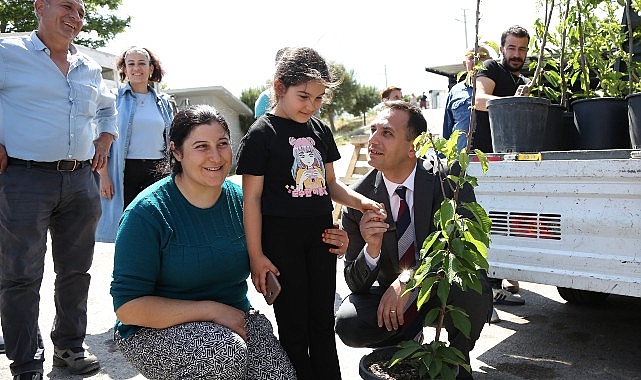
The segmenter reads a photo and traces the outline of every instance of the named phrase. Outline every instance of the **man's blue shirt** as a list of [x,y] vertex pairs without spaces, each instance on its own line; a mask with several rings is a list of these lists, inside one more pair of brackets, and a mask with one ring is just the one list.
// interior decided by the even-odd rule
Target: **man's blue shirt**
[[257,118],[268,112],[270,109],[270,104],[271,88],[268,88],[263,91],[259,95],[255,103],[254,110],[254,117]]
[[[466,85],[465,80],[452,87],[448,94],[446,102],[442,136],[445,138],[449,138],[454,130],[458,130],[466,133],[469,132],[471,108],[471,100],[473,88]],[[467,146],[467,136],[462,134],[458,137],[457,146],[459,151]]]
[[100,66],[90,58],[79,52],[71,45],[68,55],[70,66],[66,77],[60,70],[50,57],[50,52],[34,31],[29,36],[0,38],[0,125],[0,144],[4,145],[9,156],[27,160],[44,161],[50,162],[65,159],[89,160],[95,155],[93,141],[101,132],[107,132],[117,138],[115,97],[106,86],[102,79]]

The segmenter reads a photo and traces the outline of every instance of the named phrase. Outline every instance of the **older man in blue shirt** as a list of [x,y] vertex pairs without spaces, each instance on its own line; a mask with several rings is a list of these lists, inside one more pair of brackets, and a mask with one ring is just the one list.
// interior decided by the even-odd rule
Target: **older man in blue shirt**
[[7,357],[12,360],[11,369],[14,380],[42,379],[44,350],[38,326],[39,292],[43,274],[48,231],[51,236],[53,262],[56,275],[54,296],[56,313],[51,336],[54,346],[53,365],[66,367],[75,374],[96,371],[100,366],[96,358],[83,349],[87,320],[87,301],[96,225],[101,213],[97,170],[105,165],[110,144],[117,136],[115,99],[102,80],[100,66],[90,58],[78,52],[71,43],[83,26],[85,8],[83,0],[34,0],[34,6],[39,28],[28,36],[0,38],[0,233],[0,310]]
[[[459,151],[467,146],[467,135],[469,132],[471,108],[471,100],[473,88],[469,82],[472,79],[469,74],[474,67],[474,49],[471,49],[466,52],[463,67],[468,74],[465,80],[458,83],[452,87],[448,94],[446,102],[442,135],[445,138],[449,138],[454,130],[462,131],[457,141],[457,147]],[[478,53],[478,57],[481,61],[491,58],[488,51],[484,46],[479,46]]]

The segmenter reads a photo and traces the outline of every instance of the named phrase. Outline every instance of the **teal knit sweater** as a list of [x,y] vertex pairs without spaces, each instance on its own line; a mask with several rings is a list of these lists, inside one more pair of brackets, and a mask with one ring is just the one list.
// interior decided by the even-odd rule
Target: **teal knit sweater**
[[[242,201],[242,191],[239,186],[227,180],[223,183],[221,196],[213,207],[205,209],[197,208],[189,203],[176,186],[173,175],[154,184],[141,193],[124,212],[116,238],[113,277],[111,285],[114,311],[127,302],[139,297],[150,295],[176,299],[217,301],[245,311],[249,310],[250,304],[247,295],[247,279],[250,272],[248,255],[243,224]],[[123,339],[132,334],[140,327],[123,325],[117,321],[117,328]]]

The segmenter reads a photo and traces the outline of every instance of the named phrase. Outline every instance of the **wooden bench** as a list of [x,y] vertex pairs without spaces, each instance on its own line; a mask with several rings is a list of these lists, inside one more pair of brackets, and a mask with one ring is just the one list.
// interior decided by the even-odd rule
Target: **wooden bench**
[[[350,138],[350,142],[354,147],[351,159],[348,165],[345,176],[338,178],[347,185],[350,185],[372,169],[373,168],[367,164],[367,147],[369,136],[367,135],[357,135]],[[333,213],[333,218],[335,222],[339,222],[342,205],[338,203],[335,203]]]

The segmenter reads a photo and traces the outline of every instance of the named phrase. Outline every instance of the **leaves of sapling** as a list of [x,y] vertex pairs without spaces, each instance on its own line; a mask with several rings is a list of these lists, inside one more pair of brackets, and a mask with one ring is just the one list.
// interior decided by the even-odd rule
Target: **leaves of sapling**
[[487,257],[487,249],[486,244],[476,238],[470,231],[465,231],[464,234],[466,240],[471,243],[475,246],[477,251],[484,257]]
[[449,295],[450,289],[450,283],[447,281],[439,281],[438,283],[437,290],[437,294],[442,304],[447,304],[447,299]]
[[486,212],[481,205],[476,202],[470,202],[466,203],[462,203],[461,206],[472,213],[475,218],[477,222],[481,224],[483,230],[489,233],[491,229],[492,222]]
[[453,218],[455,211],[455,204],[454,200],[449,199],[445,199],[441,204],[439,216],[440,226],[447,226],[447,221]]
[[466,338],[470,339],[471,323],[469,319],[469,315],[465,311],[465,310],[461,308],[448,305],[448,313],[455,327],[464,334]]
[[465,232],[470,232],[474,238],[482,242],[485,246],[489,246],[490,240],[489,235],[488,237],[489,230],[485,228],[485,226],[475,221],[467,219],[466,221],[467,231]]
[[420,287],[419,292],[417,299],[417,307],[419,308],[429,300],[431,296],[434,283],[436,283],[437,279],[436,276],[431,276],[425,278],[422,282],[422,286]]
[[481,151],[477,149],[474,150],[474,151],[481,165],[482,173],[486,173],[489,168],[487,156]]
[[437,307],[432,309],[427,312],[425,317],[423,321],[423,325],[426,326],[430,326],[434,324],[440,312],[440,308]]
[[435,356],[428,370],[429,375],[431,379],[436,379],[437,375],[441,374],[442,372],[442,368],[443,364],[441,359],[437,356]]
[[441,231],[434,231],[425,239],[422,246],[422,250],[429,251],[430,249],[434,244],[440,237],[441,235]]
[[464,150],[461,150],[459,157],[459,164],[461,168],[461,171],[464,172],[466,171],[469,165],[470,161],[468,153]]

